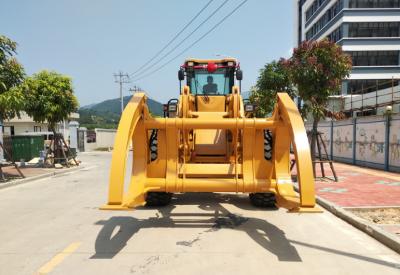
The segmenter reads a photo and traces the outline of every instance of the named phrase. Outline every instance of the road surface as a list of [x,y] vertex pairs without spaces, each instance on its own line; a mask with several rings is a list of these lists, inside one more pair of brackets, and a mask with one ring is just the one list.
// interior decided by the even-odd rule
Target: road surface
[[396,274],[400,274],[400,256],[365,234],[327,212],[320,214],[290,214],[283,210],[266,211],[254,208],[249,203],[247,196],[230,194],[185,194],[176,196],[173,205],[160,209],[143,209],[123,212],[101,211],[97,208],[106,202],[108,183],[108,170],[111,154],[106,152],[95,152],[81,154],[85,169],[0,190],[0,274],[186,274],[308,274]]

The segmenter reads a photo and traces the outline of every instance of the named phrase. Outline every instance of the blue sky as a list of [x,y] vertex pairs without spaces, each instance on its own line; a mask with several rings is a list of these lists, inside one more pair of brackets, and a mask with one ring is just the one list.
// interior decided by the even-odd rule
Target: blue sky
[[[19,43],[17,59],[23,64],[28,75],[43,69],[54,70],[72,77],[76,94],[82,106],[119,96],[118,87],[114,80],[113,74],[121,70],[128,73],[132,73],[148,60],[170,40],[209,0],[193,0],[189,1],[177,0],[60,0],[1,0],[0,19],[0,33],[9,37]],[[178,95],[177,71],[186,57],[215,58],[217,54],[236,57],[241,63],[241,67],[244,72],[243,90],[248,90],[256,81],[259,70],[265,63],[283,56],[288,56],[293,44],[293,0],[250,0],[214,31],[183,55],[155,74],[142,80],[125,85],[124,95],[130,95],[128,89],[136,84],[143,88],[150,97],[162,102]],[[171,58],[206,32],[218,21],[243,0],[230,0],[216,15],[173,53]],[[214,0],[198,19],[177,40],[184,37],[224,1]]]

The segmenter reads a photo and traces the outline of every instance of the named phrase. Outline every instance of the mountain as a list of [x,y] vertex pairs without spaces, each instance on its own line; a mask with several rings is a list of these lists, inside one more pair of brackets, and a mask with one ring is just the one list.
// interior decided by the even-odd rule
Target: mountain
[[95,105],[97,104],[95,103],[94,103],[80,107],[80,109],[89,109]]
[[[110,99],[94,105],[88,108],[87,109],[101,113],[108,112],[114,113],[119,115],[121,107],[119,98],[115,98],[117,99]],[[160,103],[156,101],[149,98],[148,97],[147,102],[150,112],[154,115],[158,116],[162,116],[163,114],[163,105]],[[124,106],[125,108],[126,106],[132,97],[133,96],[126,96],[123,98]]]
[[[79,110],[80,117],[79,122],[82,127],[87,127],[88,129],[99,128],[117,128],[118,123],[120,118],[120,100],[121,99],[117,98],[104,101],[96,104],[92,104],[81,107]],[[160,103],[152,99],[148,98],[147,102],[149,109],[153,116],[163,116],[163,104]],[[132,96],[126,96],[123,98],[124,102],[124,108],[128,103]]]

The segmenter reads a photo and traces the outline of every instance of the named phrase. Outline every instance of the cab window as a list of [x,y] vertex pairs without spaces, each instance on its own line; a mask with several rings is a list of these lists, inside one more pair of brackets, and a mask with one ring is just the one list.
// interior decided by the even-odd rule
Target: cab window
[[188,84],[190,87],[192,94],[203,95],[226,95],[230,93],[233,83],[233,78],[226,73],[226,69],[219,69],[214,72],[210,73],[206,70],[195,70],[188,78]]

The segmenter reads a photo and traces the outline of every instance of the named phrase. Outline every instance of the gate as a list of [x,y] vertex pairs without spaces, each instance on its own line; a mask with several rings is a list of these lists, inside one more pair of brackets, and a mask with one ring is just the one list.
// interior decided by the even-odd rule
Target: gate
[[84,152],[85,150],[85,130],[81,130],[80,129],[76,130],[78,131],[78,149],[80,152]]

